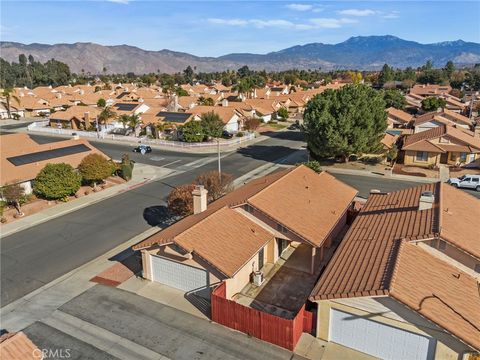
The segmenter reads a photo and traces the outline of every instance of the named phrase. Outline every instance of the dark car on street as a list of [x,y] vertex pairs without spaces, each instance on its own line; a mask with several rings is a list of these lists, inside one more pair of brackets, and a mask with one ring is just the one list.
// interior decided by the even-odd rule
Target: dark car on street
[[226,139],[231,139],[233,136],[233,134],[225,130],[222,133],[222,137]]
[[143,155],[152,151],[151,147],[147,145],[140,145],[133,149],[133,152],[137,152],[142,154]]

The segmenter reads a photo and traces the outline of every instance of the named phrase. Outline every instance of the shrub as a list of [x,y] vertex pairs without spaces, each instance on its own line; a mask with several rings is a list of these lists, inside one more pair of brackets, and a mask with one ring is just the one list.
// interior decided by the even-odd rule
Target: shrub
[[81,176],[71,165],[63,163],[57,164],[47,164],[40,172],[34,182],[34,192],[41,197],[50,200],[63,199],[76,193],[81,185]]
[[212,170],[214,171],[209,171],[200,175],[195,179],[195,183],[199,185],[203,185],[208,192],[208,197],[210,201],[213,201],[233,190],[233,177],[232,175],[221,172],[221,176],[218,175],[218,171]]
[[13,205],[19,214],[22,215],[21,206],[25,200],[25,190],[21,185],[17,184],[9,184],[11,185],[4,186],[1,190],[2,195],[6,202]]
[[124,180],[128,181],[132,178],[134,163],[129,158],[127,154],[122,155],[122,161],[119,168],[120,168],[120,174],[119,174]]
[[238,137],[243,137],[244,135],[244,133],[243,132],[239,132],[235,135]]
[[286,108],[282,107],[277,112],[277,116],[278,114],[279,120],[285,119],[284,120],[288,119],[289,115],[288,110]]
[[100,182],[113,174],[114,168],[111,162],[103,156],[99,154],[94,153],[86,156],[81,162],[78,168],[81,175],[84,181],[88,183],[93,183],[95,187],[97,182]]
[[258,118],[249,118],[245,120],[244,126],[246,130],[255,131],[259,126],[261,122],[260,121]]
[[167,198],[167,206],[170,212],[175,215],[180,216],[185,216],[193,214],[193,197],[192,193],[195,188],[195,185],[191,184],[175,187],[170,193]]

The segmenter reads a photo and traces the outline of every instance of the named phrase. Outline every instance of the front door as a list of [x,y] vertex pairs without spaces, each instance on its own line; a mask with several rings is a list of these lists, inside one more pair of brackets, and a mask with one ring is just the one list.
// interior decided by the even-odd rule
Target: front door
[[442,153],[440,159],[440,163],[443,164],[447,164],[448,162],[448,153],[446,152],[444,153]]

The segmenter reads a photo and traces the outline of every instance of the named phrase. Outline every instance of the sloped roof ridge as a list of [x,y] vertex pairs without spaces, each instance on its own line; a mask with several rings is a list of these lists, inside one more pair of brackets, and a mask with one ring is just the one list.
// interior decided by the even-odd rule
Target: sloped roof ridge
[[[286,178],[286,176],[294,172],[303,167],[305,167],[305,165],[300,165],[292,168],[280,177],[272,182],[270,184],[254,194],[247,199],[246,200],[252,199],[256,197],[260,194],[264,192],[268,189],[274,184],[278,183],[281,180]],[[324,172],[326,171],[322,171],[322,173]]]

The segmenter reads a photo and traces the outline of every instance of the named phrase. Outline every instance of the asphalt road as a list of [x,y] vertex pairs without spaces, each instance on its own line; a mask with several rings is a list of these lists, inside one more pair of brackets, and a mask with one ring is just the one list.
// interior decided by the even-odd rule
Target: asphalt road
[[[183,171],[158,181],[149,183],[141,187],[30,228],[1,239],[1,306],[6,305],[64,274],[101,255],[111,249],[153,226],[165,226],[165,198],[173,187],[182,184],[191,183],[195,177],[206,171],[215,170],[217,166],[214,155],[194,155],[154,150],[152,153],[144,156],[135,154],[134,160]],[[297,132],[279,133],[274,137],[239,150],[222,158],[222,171],[229,173],[236,177],[243,175],[267,163],[280,161],[304,145],[301,134]],[[416,185],[412,182],[364,176],[334,175],[343,181],[358,189],[360,195],[366,197],[371,189],[390,191]],[[132,149],[128,146],[96,143],[100,149],[114,158]]]
[[[198,163],[191,166],[183,165],[185,171],[156,182],[149,183],[141,187],[30,228],[1,239],[1,305],[4,306],[64,274],[99,256],[105,252],[153,226],[165,225],[159,221],[165,213],[165,199],[172,187],[192,182],[195,177],[208,170],[216,170],[217,162],[213,161],[198,167]],[[266,163],[281,159],[302,146],[301,137],[298,132],[269,139],[233,153],[222,159],[222,170],[238,177]],[[111,156],[108,149],[98,146]],[[174,153],[177,158],[185,155]],[[188,154],[186,162],[192,160]]]

